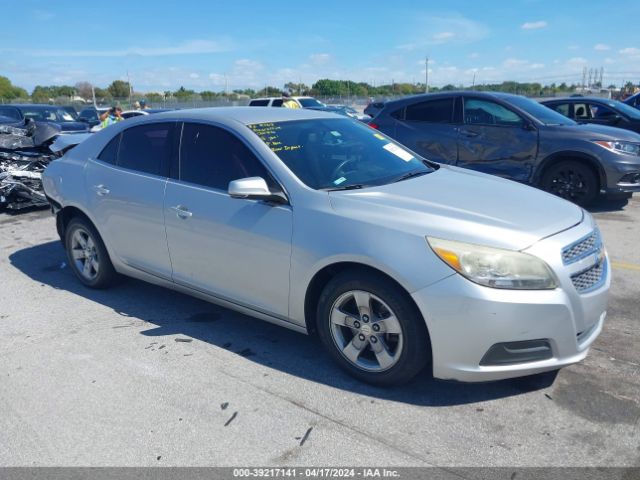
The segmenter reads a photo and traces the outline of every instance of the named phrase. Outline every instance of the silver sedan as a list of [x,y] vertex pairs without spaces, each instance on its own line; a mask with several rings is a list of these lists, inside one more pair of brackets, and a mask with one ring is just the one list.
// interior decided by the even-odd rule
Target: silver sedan
[[302,110],[239,107],[167,112],[122,122],[94,135],[48,167],[43,176],[44,188],[57,217],[57,227],[78,280],[92,288],[106,288],[124,275],[172,288],[304,333],[316,333],[333,359],[355,377],[380,386],[406,382],[427,366],[436,378],[476,381],[500,379],[556,369],[583,359],[604,325],[610,278],[609,262],[593,218],[579,207],[541,191],[500,178],[432,163],[378,132],[354,120],[327,113]]

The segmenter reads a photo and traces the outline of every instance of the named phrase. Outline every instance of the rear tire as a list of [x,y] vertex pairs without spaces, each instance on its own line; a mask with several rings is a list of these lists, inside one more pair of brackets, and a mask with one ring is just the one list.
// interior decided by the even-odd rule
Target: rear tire
[[107,288],[116,283],[119,277],[113,266],[103,242],[95,227],[87,219],[80,217],[74,217],[69,222],[65,230],[64,244],[67,255],[68,263],[80,281],[86,286],[96,289]]
[[365,269],[354,269],[338,274],[327,283],[319,299],[316,318],[319,337],[332,359],[352,376],[364,382],[379,386],[387,386],[406,383],[419,373],[431,359],[430,340],[424,320],[406,292],[389,279]]
[[582,206],[587,206],[593,203],[599,193],[599,180],[596,174],[591,167],[580,162],[571,160],[556,163],[545,170],[541,180],[541,188],[548,192]]

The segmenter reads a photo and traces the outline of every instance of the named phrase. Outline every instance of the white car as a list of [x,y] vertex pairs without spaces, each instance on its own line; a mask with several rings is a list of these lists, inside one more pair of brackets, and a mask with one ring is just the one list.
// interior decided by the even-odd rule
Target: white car
[[[326,105],[314,98],[309,96],[292,96],[288,98],[295,101],[302,108],[321,110],[325,110]],[[277,97],[265,97],[253,99],[249,102],[249,106],[278,107],[282,107],[283,99],[282,95]]]

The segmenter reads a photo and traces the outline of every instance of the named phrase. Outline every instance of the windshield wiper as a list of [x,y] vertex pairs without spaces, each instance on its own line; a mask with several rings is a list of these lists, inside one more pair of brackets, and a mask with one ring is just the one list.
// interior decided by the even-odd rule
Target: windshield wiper
[[360,189],[368,186],[369,185],[361,184],[351,184],[353,185],[348,185],[340,187],[330,188],[325,189],[328,191],[353,190],[354,189]]
[[411,178],[424,175],[431,172],[425,171],[412,171],[414,172],[409,172],[395,179],[394,179],[392,183],[394,183],[405,180]]

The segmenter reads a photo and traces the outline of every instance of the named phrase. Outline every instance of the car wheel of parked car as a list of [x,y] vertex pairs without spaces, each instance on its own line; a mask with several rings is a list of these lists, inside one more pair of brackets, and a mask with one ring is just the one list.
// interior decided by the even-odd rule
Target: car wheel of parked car
[[343,272],[334,277],[325,287],[320,298],[317,311],[318,334],[332,357],[341,367],[358,379],[373,384],[383,386],[405,383],[422,370],[431,358],[430,340],[424,320],[406,293],[393,282],[368,270],[363,269]]
[[108,253],[100,236],[88,220],[77,216],[71,220],[67,226],[65,234],[65,247],[69,264],[80,281],[86,286],[97,289],[109,287],[117,280],[118,276],[110,260]]
[[599,192],[598,185],[598,179],[596,173],[588,166],[576,161],[561,161],[548,168],[543,174],[541,182],[541,187],[545,190],[553,194],[577,204],[581,206],[586,206],[592,203],[596,198]]

